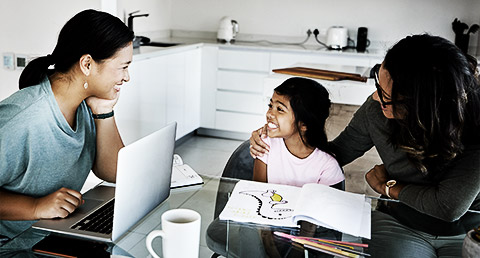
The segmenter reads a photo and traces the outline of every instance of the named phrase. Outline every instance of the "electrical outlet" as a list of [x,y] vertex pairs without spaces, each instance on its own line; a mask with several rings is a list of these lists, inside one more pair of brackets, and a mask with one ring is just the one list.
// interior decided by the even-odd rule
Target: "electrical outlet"
[[29,61],[28,58],[28,56],[23,54],[16,54],[15,57],[15,69],[18,70],[23,70],[25,68]]
[[10,70],[14,70],[15,66],[15,57],[14,53],[3,53],[3,65],[4,69]]
[[302,35],[307,35],[308,31],[313,32],[314,28],[313,26],[309,27],[307,26],[303,26],[300,28],[301,34]]

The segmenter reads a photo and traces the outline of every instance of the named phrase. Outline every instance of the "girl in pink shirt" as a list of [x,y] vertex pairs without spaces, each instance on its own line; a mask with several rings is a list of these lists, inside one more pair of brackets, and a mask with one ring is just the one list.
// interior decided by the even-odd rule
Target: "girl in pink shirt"
[[287,80],[275,89],[269,104],[269,108],[266,115],[268,137],[263,140],[270,146],[270,150],[262,157],[257,157],[254,164],[254,174],[253,179],[257,181],[298,186],[302,186],[307,183],[318,183],[328,185],[333,185],[345,180],[342,170],[328,149],[327,138],[325,131],[325,122],[328,117],[331,104],[327,90],[320,84],[310,79],[295,77]]

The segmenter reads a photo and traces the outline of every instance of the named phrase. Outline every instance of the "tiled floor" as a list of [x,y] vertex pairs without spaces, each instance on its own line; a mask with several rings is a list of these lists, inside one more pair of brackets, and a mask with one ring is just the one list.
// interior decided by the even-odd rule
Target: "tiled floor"
[[[184,163],[188,164],[200,174],[215,176],[220,176],[227,161],[231,154],[243,141],[201,136],[193,136],[178,146],[175,151],[182,157]],[[376,164],[380,164],[381,162],[375,149],[372,149],[362,157],[344,167],[346,179],[346,190],[351,192],[364,193],[370,195],[377,195],[366,183],[364,177],[365,173]],[[330,140],[336,137],[345,127],[351,119],[358,106],[342,105],[333,105],[330,116],[327,123],[327,135]],[[212,253],[206,246],[200,246],[200,257],[210,257]]]

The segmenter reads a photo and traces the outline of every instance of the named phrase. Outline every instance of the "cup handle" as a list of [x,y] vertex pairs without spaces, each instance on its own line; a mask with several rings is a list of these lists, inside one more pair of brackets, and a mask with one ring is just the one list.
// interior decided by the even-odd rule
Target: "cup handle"
[[165,236],[165,232],[162,230],[154,230],[148,234],[146,238],[146,243],[147,249],[151,255],[155,258],[160,258],[154,250],[153,251],[152,245],[153,239],[159,236],[163,238]]

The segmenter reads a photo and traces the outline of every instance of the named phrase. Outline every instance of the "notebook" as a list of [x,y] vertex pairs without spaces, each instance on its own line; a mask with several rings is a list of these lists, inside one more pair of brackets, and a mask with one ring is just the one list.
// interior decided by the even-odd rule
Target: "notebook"
[[[165,127],[121,149],[118,154],[117,175],[115,187],[100,185],[86,192],[83,196],[85,203],[65,219],[56,219],[40,220],[34,224],[33,228],[79,237],[108,242],[113,242],[120,238],[124,233],[169,196],[175,140],[176,123],[174,122]],[[89,225],[103,218],[104,221],[98,225],[94,226]]]

